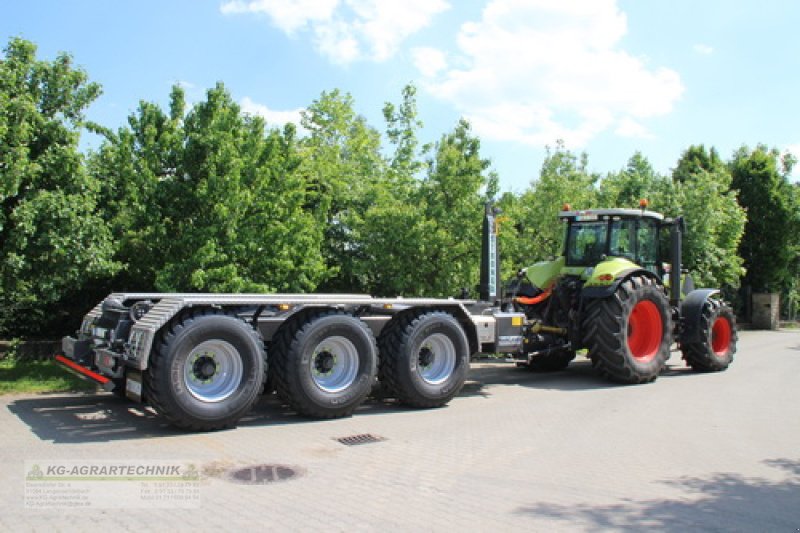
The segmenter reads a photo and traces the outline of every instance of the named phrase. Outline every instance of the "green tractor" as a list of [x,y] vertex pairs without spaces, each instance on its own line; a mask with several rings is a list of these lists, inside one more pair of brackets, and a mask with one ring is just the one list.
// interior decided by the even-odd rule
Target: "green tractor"
[[523,349],[513,356],[520,365],[540,372],[564,369],[581,349],[586,349],[594,367],[607,378],[620,383],[645,383],[655,380],[669,359],[672,345],[676,343],[688,365],[696,371],[722,371],[729,366],[736,350],[737,334],[734,314],[716,289],[695,289],[690,276],[681,267],[682,236],[685,230],[683,218],[668,219],[658,213],[647,210],[644,200],[640,209],[598,209],[575,211],[566,206],[559,216],[566,226],[564,252],[561,257],[522,269],[507,287],[503,301],[506,311],[524,313]]

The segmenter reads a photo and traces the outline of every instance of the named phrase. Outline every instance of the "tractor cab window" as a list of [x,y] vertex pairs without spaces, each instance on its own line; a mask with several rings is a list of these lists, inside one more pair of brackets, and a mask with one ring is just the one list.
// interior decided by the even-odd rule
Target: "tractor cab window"
[[607,223],[603,221],[589,222],[574,223],[570,225],[567,241],[566,258],[566,264],[572,266],[589,266],[594,265],[601,261],[602,257],[606,252]]
[[645,219],[621,219],[612,221],[610,231],[609,255],[625,258],[652,272],[657,273],[657,243],[658,227],[656,221]]
[[636,219],[622,219],[620,220],[614,220],[611,224],[609,255],[625,258],[635,262],[636,226]]
[[658,274],[658,226],[656,221],[645,219],[638,220],[637,239],[638,246],[636,263],[654,273]]

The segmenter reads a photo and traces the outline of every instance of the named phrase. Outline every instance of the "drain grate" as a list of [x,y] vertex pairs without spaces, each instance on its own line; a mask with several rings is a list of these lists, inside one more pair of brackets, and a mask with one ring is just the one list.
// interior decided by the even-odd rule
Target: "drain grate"
[[333,439],[343,444],[349,446],[359,445],[377,442],[387,440],[383,437],[371,434],[360,434],[358,435],[354,435]]
[[300,470],[295,467],[285,465],[273,464],[258,465],[240,468],[229,471],[227,477],[230,481],[243,484],[255,485],[259,485],[282,481],[294,478],[300,475]]

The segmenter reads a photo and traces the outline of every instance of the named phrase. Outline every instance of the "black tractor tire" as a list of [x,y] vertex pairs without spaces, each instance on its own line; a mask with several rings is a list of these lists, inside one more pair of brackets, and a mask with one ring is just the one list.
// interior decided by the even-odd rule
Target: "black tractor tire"
[[735,315],[730,307],[723,302],[713,299],[708,299],[705,303],[700,318],[699,330],[701,339],[695,342],[687,343],[682,343],[681,347],[684,359],[693,370],[699,372],[713,372],[726,370],[733,360],[738,340]]
[[375,338],[365,323],[354,316],[331,310],[322,310],[300,316],[286,324],[277,332],[270,353],[270,360],[275,378],[275,385],[280,398],[299,414],[316,418],[337,418],[351,415],[370,393],[377,371],[377,350]]
[[234,427],[239,420],[250,411],[262,392],[266,377],[266,359],[263,341],[259,333],[243,320],[214,309],[198,309],[175,318],[158,333],[144,381],[146,399],[157,412],[177,427],[196,431],[208,431]]
[[565,349],[555,351],[551,353],[544,355],[533,356],[529,362],[523,366],[532,372],[543,373],[560,371],[565,369],[576,356],[575,351]]
[[380,360],[380,379],[388,395],[409,406],[423,408],[443,407],[459,392],[465,382],[469,367],[469,343],[462,327],[454,316],[446,312],[421,310],[400,314],[385,327],[379,338]]
[[663,286],[648,276],[633,276],[622,282],[611,296],[602,299],[590,300],[586,307],[582,328],[584,345],[589,349],[589,356],[595,369],[602,375],[615,382],[627,384],[649,383],[655,380],[664,367],[669,356],[673,329],[671,311]]

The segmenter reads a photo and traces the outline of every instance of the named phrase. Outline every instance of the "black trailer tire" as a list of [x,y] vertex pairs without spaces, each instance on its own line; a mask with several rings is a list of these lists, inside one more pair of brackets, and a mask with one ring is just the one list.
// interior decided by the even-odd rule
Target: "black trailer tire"
[[145,397],[154,409],[171,423],[180,428],[198,431],[207,431],[234,427],[241,418],[250,411],[262,392],[266,376],[266,360],[263,341],[259,333],[241,319],[213,309],[201,309],[177,317],[159,332],[145,377]]
[[584,344],[589,350],[589,356],[595,369],[612,381],[628,384],[648,383],[656,379],[669,358],[673,327],[670,307],[663,287],[650,277],[641,275],[632,277],[620,283],[614,294],[606,298],[588,301],[582,327]]
[[449,313],[437,311],[418,311],[399,315],[385,328],[379,339],[381,372],[379,377],[390,395],[409,406],[427,408],[440,407],[448,403],[462,388],[469,369],[469,344],[461,324]]
[[715,372],[727,369],[733,360],[737,345],[736,321],[734,313],[728,305],[720,301],[710,298],[705,301],[699,320],[700,322],[698,330],[701,337],[699,341],[688,343],[682,343],[683,358],[694,371],[701,372]]
[[523,364],[525,368],[533,372],[543,373],[560,371],[565,369],[576,356],[575,352],[571,350],[566,349],[543,355],[533,356],[528,364]]
[[284,325],[277,333],[270,354],[278,394],[292,408],[300,414],[316,418],[337,418],[351,415],[370,393],[377,371],[377,349],[374,336],[364,322],[353,316],[336,311],[329,310],[306,314]]

